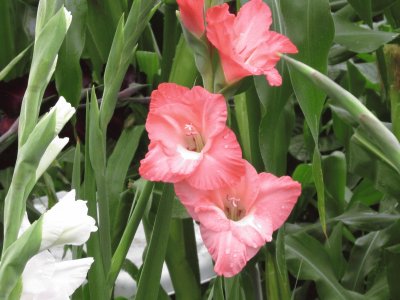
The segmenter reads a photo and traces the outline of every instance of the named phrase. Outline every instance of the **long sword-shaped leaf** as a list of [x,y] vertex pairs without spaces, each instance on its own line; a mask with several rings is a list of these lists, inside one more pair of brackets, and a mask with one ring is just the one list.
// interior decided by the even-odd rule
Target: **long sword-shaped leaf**
[[156,217],[154,226],[143,267],[143,269],[139,280],[136,298],[138,300],[156,300],[158,296],[161,273],[166,251],[169,236],[168,234],[170,226],[173,204],[174,192],[172,184],[165,184],[160,201]]
[[[328,53],[332,43],[334,35],[334,26],[330,11],[329,1],[325,0],[302,0],[294,2],[289,0],[284,0],[282,3],[282,11],[285,21],[287,33],[294,43],[298,48],[299,52],[297,59],[312,66],[321,72],[326,74],[327,66]],[[325,99],[325,94],[309,82],[304,81],[304,76],[297,70],[290,66],[289,69],[293,86],[297,99],[304,114],[314,140],[315,146],[313,157],[313,174],[318,196],[318,209],[323,229],[326,233],[325,214],[325,196],[321,164],[321,159],[318,147],[319,126],[320,118],[322,112]],[[305,20],[300,23],[299,20]]]

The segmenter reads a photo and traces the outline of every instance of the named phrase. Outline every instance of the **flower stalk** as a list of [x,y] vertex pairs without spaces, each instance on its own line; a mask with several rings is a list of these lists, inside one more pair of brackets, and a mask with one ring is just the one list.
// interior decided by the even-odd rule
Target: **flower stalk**
[[285,55],[281,55],[284,60],[303,74],[320,88],[328,95],[331,97],[334,106],[337,106],[347,111],[350,115],[352,119],[368,132],[371,137],[376,144],[387,156],[398,173],[400,173],[400,143],[391,131],[370,111],[352,94],[318,71],[303,63]]

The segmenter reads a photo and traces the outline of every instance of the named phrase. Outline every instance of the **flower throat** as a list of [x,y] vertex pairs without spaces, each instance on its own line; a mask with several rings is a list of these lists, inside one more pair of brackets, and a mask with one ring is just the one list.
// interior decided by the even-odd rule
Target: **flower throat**
[[185,124],[184,128],[186,139],[186,146],[187,150],[192,151],[199,152],[203,149],[205,144],[201,135],[196,129],[194,125],[191,123],[187,123],[189,124]]

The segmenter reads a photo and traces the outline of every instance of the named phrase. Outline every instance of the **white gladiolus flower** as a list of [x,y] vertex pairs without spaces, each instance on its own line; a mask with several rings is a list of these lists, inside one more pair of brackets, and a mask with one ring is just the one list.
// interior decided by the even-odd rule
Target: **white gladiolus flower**
[[41,176],[47,169],[61,151],[66,145],[70,139],[66,138],[59,138],[57,135],[50,144],[45,151],[41,159],[40,160],[38,167],[35,174],[36,180],[38,180]]
[[57,261],[51,253],[46,250],[36,255],[29,260],[25,267],[22,277],[23,288],[22,289],[21,300],[68,300],[75,290],[84,282],[87,273],[93,261],[93,257],[66,261]]
[[67,194],[55,205],[43,215],[42,236],[40,251],[55,246],[68,244],[73,245],[81,245],[88,240],[91,232],[97,231],[97,227],[95,225],[95,221],[92,217],[88,216],[88,209],[85,201],[79,200],[75,200],[75,190],[72,190]]

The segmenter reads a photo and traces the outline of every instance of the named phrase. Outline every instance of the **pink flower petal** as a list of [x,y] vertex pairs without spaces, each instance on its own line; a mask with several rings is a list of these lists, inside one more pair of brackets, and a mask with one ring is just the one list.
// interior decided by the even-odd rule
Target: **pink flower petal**
[[200,127],[200,118],[192,112],[189,106],[181,104],[167,104],[156,110],[149,112],[146,123],[146,128],[150,140],[160,142],[167,147],[175,150],[178,145],[184,145],[185,143],[184,136],[185,138],[185,125],[191,123],[196,127]]
[[236,17],[229,13],[228,5],[225,4],[209,8],[206,15],[207,25],[207,36],[210,42],[218,49],[226,81],[231,84],[249,75],[259,75],[263,74],[267,76],[267,80],[273,85],[280,85],[282,81],[279,75],[274,68],[280,58],[278,53],[296,53],[297,49],[286,36],[268,30],[272,21],[270,8],[261,0],[252,0],[243,5]]
[[169,157],[164,153],[162,145],[158,142],[151,142],[149,146],[149,150],[144,159],[140,163],[139,172],[142,177],[148,180],[155,181],[172,182],[178,182],[184,179],[185,176],[177,174],[173,174],[170,169],[169,162],[168,163]]
[[244,4],[239,11],[235,20],[234,29],[236,38],[235,41],[235,45],[237,53],[245,52],[250,50],[251,51],[259,46],[260,43],[264,40],[269,28],[272,23],[272,18],[270,8],[261,0],[253,0]]
[[251,214],[240,220],[235,222],[231,221],[231,230],[234,236],[243,243],[250,247],[255,248],[259,248],[267,242],[272,240],[272,233],[273,233],[271,221],[267,218],[257,218]]
[[150,112],[164,105],[180,103],[190,105],[190,99],[184,96],[190,89],[186,87],[178,85],[174,83],[160,83],[157,89],[152,92],[151,97],[150,108]]
[[280,227],[289,216],[301,193],[301,185],[287,176],[280,177],[280,178],[268,173],[259,173],[260,183],[260,188],[258,196],[253,208],[254,213],[258,218],[263,218],[267,215],[272,222],[272,226],[274,231]]
[[225,130],[208,142],[211,142],[207,150],[205,147],[203,154],[204,154],[203,159],[193,174],[187,178],[188,183],[194,187],[199,189],[208,190],[220,188],[232,185],[238,182],[240,178],[244,173],[245,168],[240,145],[239,145],[233,132],[226,126]]
[[224,4],[212,7],[208,9],[206,13],[207,33],[207,37],[210,42],[218,49],[220,53],[224,53],[229,55],[233,55],[233,50],[231,47],[234,36],[233,28],[235,20],[235,15],[229,13],[229,7],[225,2]]
[[183,24],[191,33],[198,37],[202,36],[205,30],[204,21],[204,0],[177,0],[177,4],[178,4]]
[[213,231],[201,225],[200,224],[200,229],[203,241],[215,262],[214,270],[219,276],[231,277],[239,273],[246,264],[248,256],[246,246],[233,236],[232,232],[228,231],[218,232]]
[[271,86],[280,86],[282,83],[282,78],[281,76],[275,68],[274,68],[270,70],[265,72],[267,81],[268,81]]
[[227,114],[227,110],[225,98],[220,94],[214,94],[209,92],[203,88],[199,86],[195,86],[188,92],[186,96],[191,100],[191,107],[195,115],[200,116],[200,120],[202,132],[203,136],[210,138],[223,131],[226,126]]

